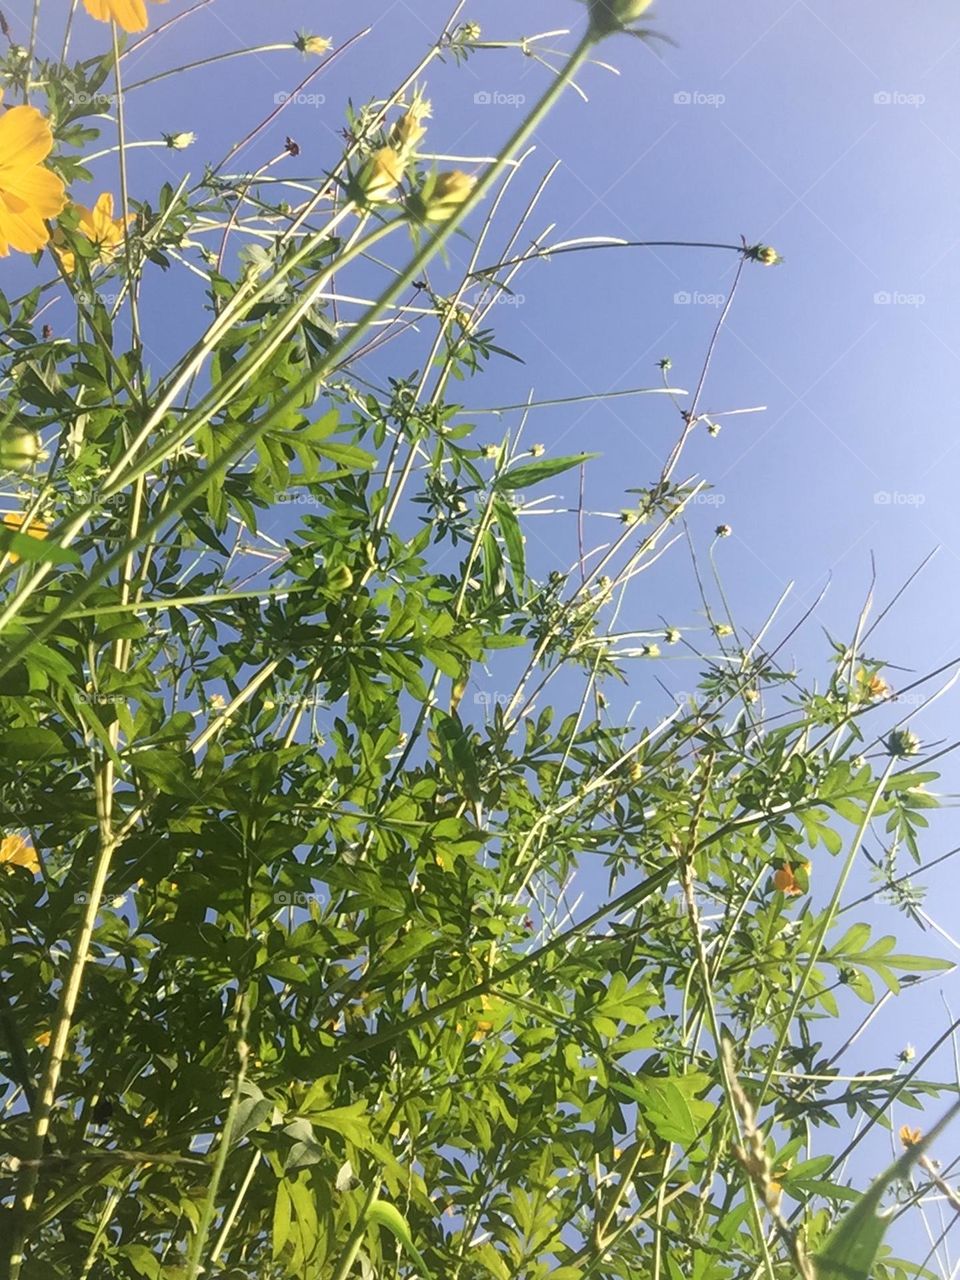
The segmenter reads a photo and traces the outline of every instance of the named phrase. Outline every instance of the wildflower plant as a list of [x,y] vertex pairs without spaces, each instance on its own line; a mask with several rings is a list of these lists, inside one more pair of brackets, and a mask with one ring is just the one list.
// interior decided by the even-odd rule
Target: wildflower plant
[[[561,95],[594,72],[600,43],[624,33],[647,39],[670,19],[636,0],[591,0],[563,58],[524,41],[552,71],[543,93],[496,155],[446,166],[426,159],[444,110],[427,96],[435,63],[472,58],[484,33],[459,12],[391,95],[346,111],[343,144],[311,187],[279,196],[273,172],[299,153],[296,139],[278,135],[274,160],[247,172],[233,153],[194,181],[132,189],[124,124],[137,99],[125,78],[124,41],[168,12],[141,0],[82,0],[68,20],[104,22],[102,55],[75,62],[67,39],[12,47],[0,65],[0,252],[36,256],[29,290],[0,295],[3,389],[0,411],[0,1055],[5,1095],[0,1240],[10,1278],[492,1277],[891,1280],[922,1273],[884,1245],[883,1196],[901,1212],[949,1182],[928,1152],[944,1131],[938,1119],[899,1129],[904,1148],[888,1175],[861,1196],[877,1166],[847,1168],[866,1136],[957,1089],[927,1071],[929,1054],[850,1074],[848,1017],[949,966],[845,918],[848,885],[868,839],[883,846],[881,891],[897,881],[896,851],[916,856],[936,775],[851,619],[852,639],[830,651],[826,688],[809,687],[705,595],[701,618],[668,625],[646,597],[636,632],[617,623],[633,581],[678,547],[687,508],[707,482],[679,470],[691,432],[716,426],[701,409],[710,351],[684,391],[664,358],[641,393],[676,410],[677,435],[658,472],[614,513],[602,547],[576,546],[569,574],[540,575],[525,536],[550,481],[589,478],[591,453],[562,454],[523,437],[529,405],[495,405],[501,436],[487,440],[474,413],[502,358],[490,312],[543,257],[590,248],[532,237],[528,223],[546,188],[527,143]],[[640,727],[617,702],[616,682],[635,668],[653,683],[667,649],[688,652],[700,671],[696,691]],[[145,339],[159,272],[202,280],[206,309],[185,319],[183,350],[161,364]],[[710,246],[735,265],[734,295],[777,250],[747,240]],[[303,32],[283,48],[321,61],[350,51]],[[500,201],[527,189],[520,225],[503,225]],[[392,356],[399,338],[420,344],[414,369]],[[186,131],[158,139],[160,149],[197,145]],[[61,307],[53,333],[44,299],[55,288]],[[461,231],[467,265],[442,252]]]

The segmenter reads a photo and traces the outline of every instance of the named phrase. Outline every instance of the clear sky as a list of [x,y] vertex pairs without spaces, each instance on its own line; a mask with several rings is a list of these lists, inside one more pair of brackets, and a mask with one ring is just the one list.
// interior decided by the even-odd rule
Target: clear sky
[[[876,560],[878,606],[884,606],[928,552],[941,550],[870,640],[870,653],[921,673],[960,657],[956,586],[960,577],[960,450],[951,392],[960,370],[960,230],[956,196],[960,174],[960,25],[956,1],[772,0],[660,0],[654,24],[677,43],[651,49],[625,38],[604,47],[619,76],[593,66],[580,77],[588,105],[571,92],[541,131],[522,186],[527,194],[555,158],[563,160],[533,227],[556,222],[555,240],[596,234],[637,239],[770,242],[786,259],[778,269],[750,268],[719,344],[703,406],[718,410],[765,404],[765,413],[726,420],[716,440],[697,433],[685,469],[711,481],[715,501],[691,512],[693,537],[704,558],[716,523],[733,527],[715,555],[739,623],[755,629],[791,580],[796,586],[781,614],[779,636],[796,623],[829,579],[830,591],[788,653],[810,674],[824,671],[824,629],[849,638]],[[657,385],[657,359],[670,355],[674,385],[692,388],[736,260],[729,254],[681,249],[571,255],[527,268],[516,284],[517,300],[494,311],[498,339],[526,363],[500,362],[463,397],[472,406]],[[294,103],[233,162],[245,172],[278,153],[288,132],[303,149],[284,174],[316,175],[334,163],[347,97],[358,103],[398,83],[448,16],[453,0],[319,5],[309,0],[217,0],[127,61],[128,79],[235,47],[289,39],[298,27],[342,41],[372,23],[374,30],[309,87],[326,101]],[[161,180],[198,174],[272,110],[276,93],[291,90],[313,64],[291,52],[261,54],[130,93],[127,123],[133,138],[157,138],[160,131],[195,130],[200,140],[187,152],[140,150],[133,168],[135,193],[149,196]],[[604,455],[589,471],[587,503],[592,511],[616,512],[627,503],[622,491],[653,481],[678,424],[665,398],[638,398],[539,413],[527,434],[562,452],[597,449]],[[496,149],[547,82],[544,66],[515,50],[478,52],[463,69],[449,64],[430,80],[432,145],[449,154],[479,157]],[[463,12],[493,41],[583,25],[584,6],[572,0],[473,0]],[[630,599],[628,624],[702,624],[687,554],[679,547]],[[939,990],[959,1004],[956,977],[909,996],[915,1024],[891,1004],[871,1034],[862,1065],[938,1035],[949,1021]],[[149,342],[161,363],[182,305],[182,276],[156,281]],[[530,530],[531,553],[539,570],[569,568],[574,540],[569,521]],[[952,863],[930,876],[929,912],[950,933],[958,900]],[[959,718],[951,691],[913,725],[925,742],[951,741]],[[934,821],[926,855],[933,858],[960,841],[950,808]],[[665,658],[657,671],[671,689],[690,688],[698,665]],[[103,28],[77,16],[76,53],[103,48]],[[665,697],[644,674],[628,690],[652,716]],[[951,941],[931,933],[909,939],[911,948],[958,959]],[[618,527],[596,516],[587,541],[609,537]],[[31,5],[19,0],[7,12],[24,30]],[[576,479],[565,478],[554,490],[573,505]],[[945,759],[945,790],[956,790],[957,767]],[[910,934],[905,922],[889,913],[880,924]],[[176,2],[151,10],[156,20],[177,11]],[[116,186],[110,161],[103,182]]]

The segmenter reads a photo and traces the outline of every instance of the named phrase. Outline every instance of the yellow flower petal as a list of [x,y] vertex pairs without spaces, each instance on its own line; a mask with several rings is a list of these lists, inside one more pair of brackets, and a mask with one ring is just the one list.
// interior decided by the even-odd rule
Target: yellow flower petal
[[[133,215],[117,218],[113,216],[114,206],[112,193],[104,192],[97,199],[92,208],[77,203],[72,206],[77,215],[77,231],[96,246],[98,260],[105,264],[112,260],[123,241],[128,224],[135,220]],[[58,230],[54,238],[54,249],[65,272],[70,275],[75,268],[76,260],[74,252],[66,246],[66,241],[62,231]]]
[[447,220],[468,200],[476,184],[475,178],[459,170],[439,173],[433,180],[428,182],[420,196],[421,215],[426,222],[439,222]]
[[[35,520],[26,525],[26,516],[15,512],[3,512],[2,523],[17,532],[21,532],[37,539],[42,539],[46,537],[50,527],[45,521]],[[7,552],[9,563],[15,564],[19,561],[20,557],[16,552]],[[9,839],[18,839],[21,837],[9,837]],[[2,855],[0,861],[3,861]]]
[[0,185],[6,186],[8,177],[13,173],[38,165],[49,155],[53,145],[52,131],[48,121],[34,106],[20,105],[5,111],[0,118]]
[[370,155],[355,179],[360,198],[370,204],[382,202],[390,198],[403,179],[403,160],[394,148],[387,146],[378,149]]
[[144,0],[84,0],[84,6],[88,14],[99,21],[115,21],[124,31],[133,32],[144,30],[148,24],[147,10]]
[[41,166],[52,149],[53,139],[49,123],[36,108],[23,105],[0,113],[0,257],[8,256],[10,248],[29,254],[40,249],[50,240],[44,219],[56,217],[64,206],[66,199],[63,183],[57,175]]
[[35,875],[40,869],[39,861],[35,850],[22,835],[11,835],[0,840],[0,863],[8,867],[17,866],[25,868]]

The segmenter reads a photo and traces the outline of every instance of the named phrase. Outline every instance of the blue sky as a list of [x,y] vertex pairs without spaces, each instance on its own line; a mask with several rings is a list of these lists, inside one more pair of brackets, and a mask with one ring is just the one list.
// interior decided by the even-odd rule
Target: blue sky
[[[703,406],[719,410],[764,404],[765,413],[726,420],[718,439],[697,433],[682,470],[710,480],[714,499],[691,512],[691,529],[703,556],[721,519],[734,531],[716,550],[724,584],[740,623],[755,629],[791,580],[796,586],[780,617],[782,636],[831,581],[828,595],[786,654],[811,675],[824,670],[823,629],[848,638],[877,563],[877,604],[884,605],[928,552],[940,552],[871,639],[871,652],[920,673],[960,656],[956,601],[960,551],[959,456],[951,397],[960,355],[960,231],[955,194],[960,173],[960,40],[954,3],[928,0],[916,12],[891,0],[807,0],[662,3],[655,21],[677,47],[616,40],[602,50],[621,75],[592,66],[580,77],[588,105],[571,92],[542,130],[520,186],[527,195],[554,159],[563,160],[532,229],[555,221],[554,240],[585,236],[772,243],[786,259],[778,269],[749,268],[718,349]],[[494,310],[498,339],[526,363],[501,362],[463,396],[471,407],[657,385],[656,360],[670,355],[674,385],[692,388],[735,265],[735,257],[707,250],[621,250],[559,258],[527,268],[516,284],[517,300]],[[453,0],[335,5],[218,0],[126,60],[128,79],[237,46],[286,40],[300,27],[342,41],[371,23],[375,29],[309,88],[325,102],[294,104],[235,161],[234,171],[247,171],[277,153],[289,132],[303,149],[283,173],[317,175],[335,162],[346,99],[359,103],[399,81],[448,16]],[[187,152],[140,150],[132,167],[134,192],[145,195],[218,157],[273,109],[275,94],[292,89],[312,65],[292,52],[259,55],[129,94],[128,126],[134,139],[193,129],[199,142]],[[626,504],[622,490],[651,482],[677,430],[676,414],[665,400],[651,397],[539,412],[526,436],[559,451],[598,450],[604,455],[589,471],[587,502],[592,511],[616,512]],[[496,149],[547,82],[544,67],[516,50],[478,52],[463,69],[449,63],[430,76],[431,144],[446,153],[480,157]],[[678,547],[633,594],[623,616],[631,626],[702,624],[686,552]],[[565,0],[478,0],[463,11],[493,41],[583,24],[583,5]],[[938,989],[957,999],[957,980],[951,977],[909,997],[914,1025],[902,1011],[877,1020],[863,1062],[937,1035],[948,1019]],[[182,277],[154,280],[147,339],[159,363],[178,349]],[[574,522],[531,525],[530,551],[539,570],[570,567]],[[950,692],[914,724],[924,741],[951,740],[958,702]],[[949,932],[957,900],[952,863],[929,877],[931,912]],[[934,823],[926,854],[934,858],[960,839],[949,807]],[[690,688],[697,665],[666,658],[658,670],[670,689]],[[104,48],[104,29],[79,15],[75,53]],[[653,713],[664,697],[643,674],[628,691]],[[909,944],[955,959],[951,943],[929,934]],[[587,531],[594,542],[620,530],[597,516]],[[576,500],[575,480],[555,483],[562,500]],[[946,758],[945,790],[956,790],[957,767]],[[19,0],[11,16],[25,28],[29,5]],[[178,10],[151,6],[155,21]],[[109,161],[99,171],[116,187]]]

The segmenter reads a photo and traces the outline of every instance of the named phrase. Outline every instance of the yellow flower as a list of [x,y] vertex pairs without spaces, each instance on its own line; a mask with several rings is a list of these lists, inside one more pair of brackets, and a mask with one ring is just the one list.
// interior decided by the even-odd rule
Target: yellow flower
[[332,40],[321,36],[299,33],[294,40],[294,47],[304,54],[322,55],[332,47]]
[[51,1038],[51,1030],[46,1030],[34,1037],[34,1044],[43,1049],[49,1045]]
[[863,696],[871,698],[884,698],[892,692],[891,687],[880,675],[875,673],[868,676],[865,670],[862,668],[857,671],[856,680]]
[[[805,890],[796,878],[794,867],[790,865],[786,865],[775,872],[773,879],[774,887],[787,896],[796,896],[802,894]],[[808,876],[811,869],[811,863],[804,861],[799,867],[805,876]]]
[[[113,195],[105,191],[98,198],[92,209],[76,204],[72,206],[79,216],[76,230],[97,247],[99,263],[108,264],[114,257],[118,247],[123,241],[127,224],[133,220],[133,215],[117,218],[113,216]],[[56,252],[66,273],[72,273],[76,265],[76,258],[73,251],[65,247],[56,247]],[[58,245],[63,245],[62,233],[56,237]]]
[[[114,21],[126,32],[143,31],[149,25],[145,0],[84,0],[84,5],[89,15],[98,20],[107,22]],[[157,0],[162,4],[167,0]]]
[[39,873],[40,867],[39,861],[35,850],[22,835],[11,835],[3,838],[0,842],[0,864],[5,864],[9,868],[15,866],[23,867],[33,874]]
[[61,179],[42,164],[54,146],[52,132],[47,119],[34,107],[21,105],[0,113],[0,257],[8,256],[10,248],[26,253],[38,251],[49,241],[49,232],[44,220],[56,217],[62,210],[66,201],[64,185]]
[[443,222],[452,216],[469,198],[476,181],[473,177],[459,170],[454,170],[441,173],[428,180],[417,201],[419,216],[426,222]]
[[422,122],[431,116],[431,104],[416,95],[411,105],[395,123],[390,135],[390,142],[402,155],[407,156],[413,153],[418,143],[426,134],[426,127]]
[[379,203],[389,199],[402,180],[403,174],[403,164],[400,156],[394,148],[387,146],[373,152],[358,173],[356,180],[356,188],[360,199],[369,204]]
[[913,1128],[905,1124],[899,1129],[899,1137],[903,1147],[908,1148],[917,1145],[922,1139],[923,1135],[921,1129],[917,1128]]
[[[27,524],[25,515],[14,512],[4,512],[2,516],[2,523],[15,531],[24,533],[36,539],[45,539],[49,530],[49,525],[43,520],[33,520]],[[15,564],[21,559],[17,553],[11,551],[7,553],[10,564]],[[9,860],[3,858],[0,853],[0,861]],[[8,839],[19,839],[19,837],[11,837]],[[0,849],[4,848],[0,844]]]

